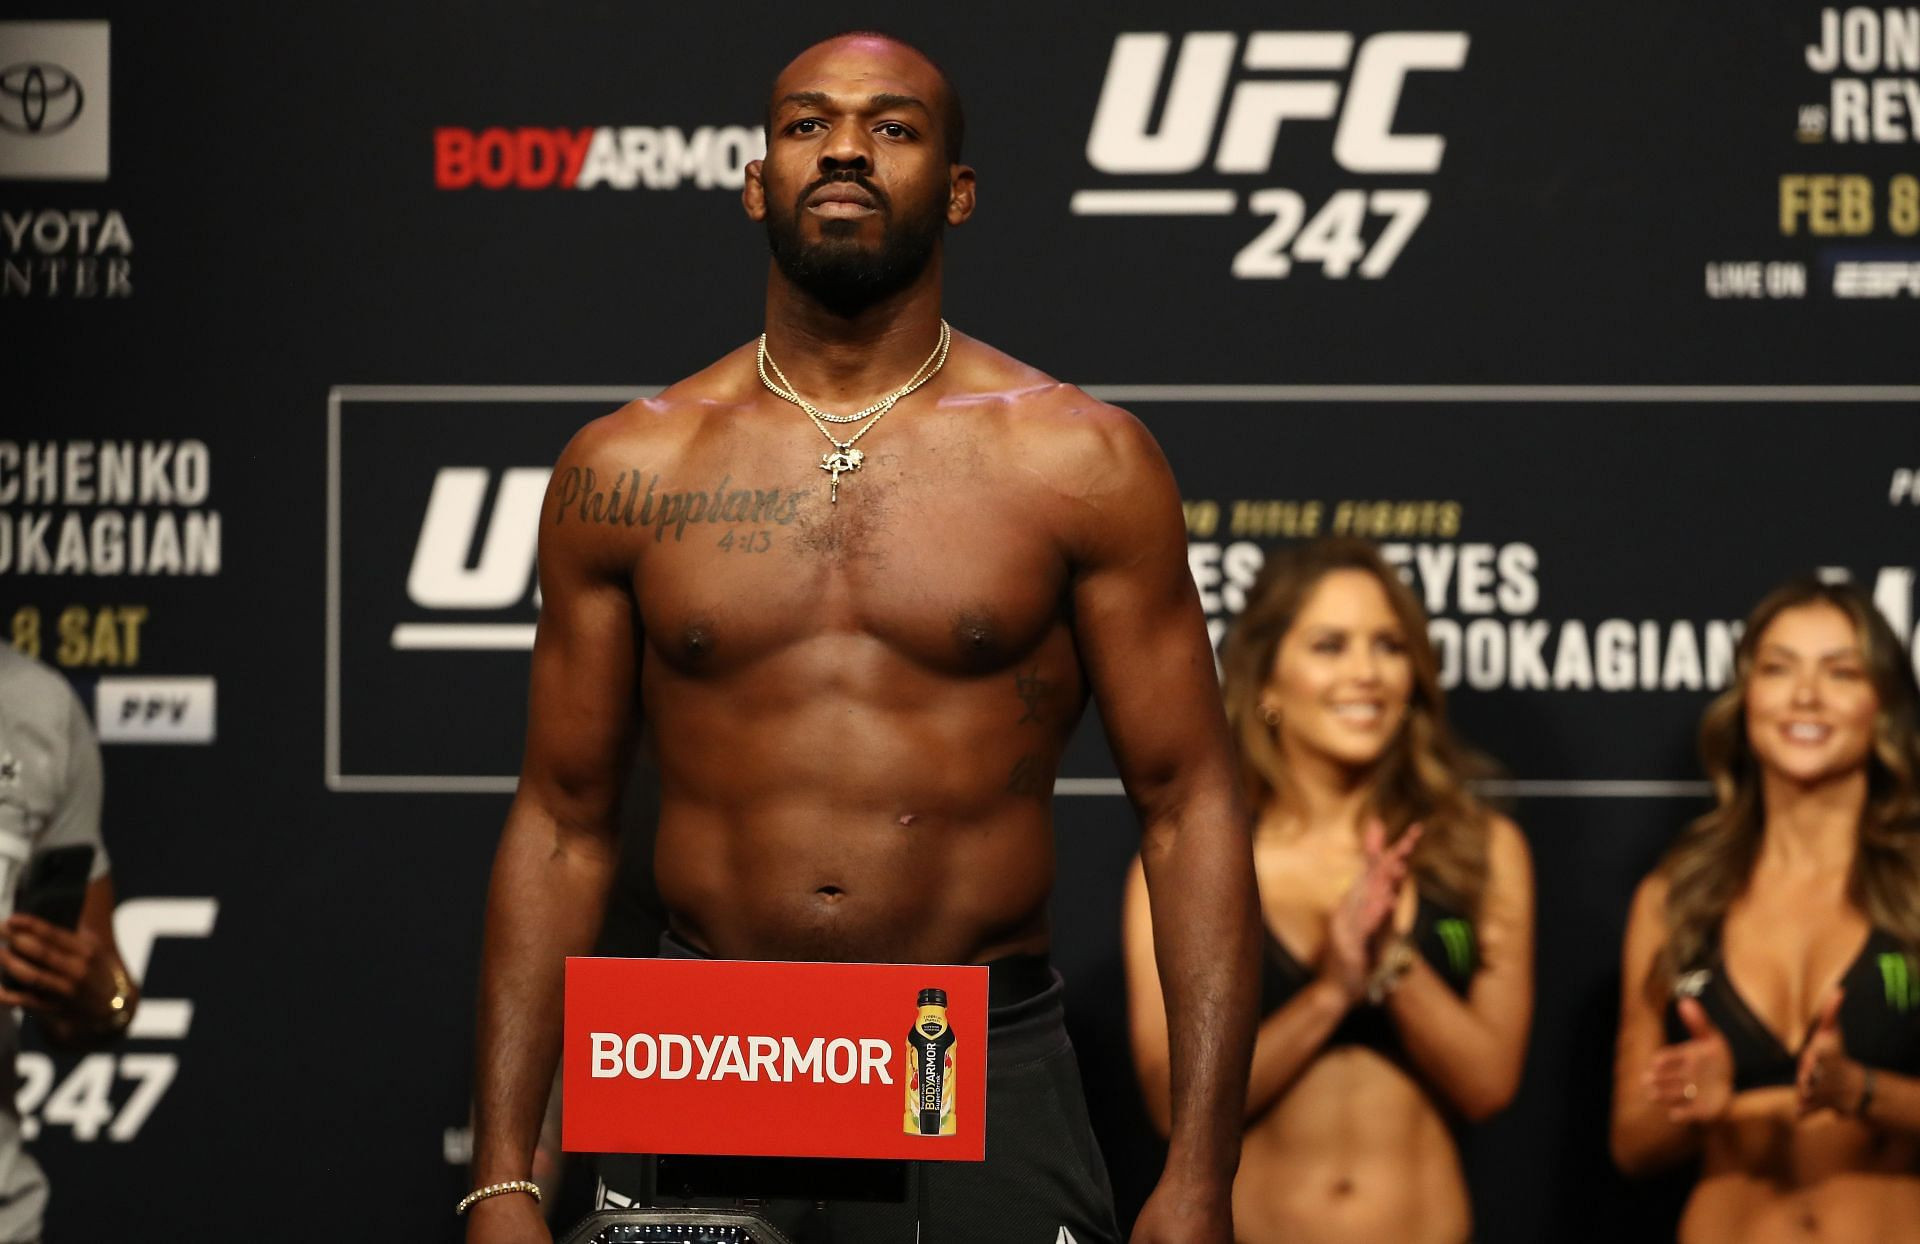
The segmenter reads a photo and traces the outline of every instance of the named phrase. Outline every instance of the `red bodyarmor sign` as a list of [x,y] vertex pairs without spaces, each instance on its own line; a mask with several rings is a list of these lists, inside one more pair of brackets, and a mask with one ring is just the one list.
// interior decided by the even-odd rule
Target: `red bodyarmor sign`
[[988,969],[977,967],[656,959],[569,958],[566,967],[563,1051],[563,1148],[571,1151],[984,1161]]

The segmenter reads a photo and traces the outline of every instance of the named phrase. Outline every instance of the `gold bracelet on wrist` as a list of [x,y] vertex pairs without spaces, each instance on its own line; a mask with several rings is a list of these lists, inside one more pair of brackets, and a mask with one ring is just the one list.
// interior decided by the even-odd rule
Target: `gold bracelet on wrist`
[[461,1200],[456,1207],[456,1216],[463,1216],[471,1206],[482,1200],[499,1195],[516,1192],[522,1192],[532,1195],[537,1204],[542,1201],[541,1189],[532,1181],[523,1179],[492,1184],[476,1189]]
[[1409,943],[1403,938],[1396,940],[1383,952],[1379,963],[1368,978],[1365,995],[1369,1004],[1377,1006],[1383,1004],[1413,966],[1415,953]]
[[131,1024],[134,1016],[134,984],[123,966],[116,959],[111,966],[116,991],[109,1004],[109,1014],[104,1023],[104,1032],[116,1036],[125,1032]]

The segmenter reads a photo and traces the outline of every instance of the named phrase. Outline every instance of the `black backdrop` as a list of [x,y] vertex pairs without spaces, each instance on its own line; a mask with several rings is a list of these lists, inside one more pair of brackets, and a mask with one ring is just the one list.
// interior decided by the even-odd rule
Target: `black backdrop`
[[[1620,1239],[1665,1221],[1672,1190],[1629,1187],[1607,1167],[1603,1130],[1620,931],[1630,887],[1701,798],[1688,740],[1742,612],[1775,580],[1815,565],[1861,577],[1912,643],[1920,512],[1913,130],[1912,8],[1851,18],[1854,60],[1822,73],[1820,6],[1215,4],[788,10],[613,3],[147,7],[103,0],[0,21],[0,60],[64,66],[84,87],[83,125],[57,90],[28,135],[23,78],[0,78],[0,625],[67,673],[104,720],[122,942],[150,947],[143,1025],[116,1055],[25,1057],[24,1101],[55,1184],[52,1239],[99,1239],[130,1205],[161,1238],[240,1238],[261,1215],[295,1208],[297,1238],[455,1239],[483,883],[516,762],[533,592],[521,507],[573,426],[700,365],[758,332],[764,247],[731,192],[772,70],[812,37],[877,22],[926,44],[962,85],[983,208],[950,242],[949,316],[958,327],[1136,410],[1163,440],[1187,495],[1195,577],[1220,623],[1274,541],[1334,529],[1382,535],[1430,600],[1465,733],[1507,765],[1506,796],[1534,844],[1540,907],[1540,1006],[1521,1099],[1469,1142],[1483,1239]],[[1130,1213],[1154,1167],[1124,1056],[1117,889],[1137,835],[1093,727],[1074,746],[1058,797],[1057,947],[1103,1143]],[[484,180],[557,181],[554,151],[578,145],[577,187],[460,186],[464,143],[485,154]],[[1168,93],[1157,54],[1186,55]]]

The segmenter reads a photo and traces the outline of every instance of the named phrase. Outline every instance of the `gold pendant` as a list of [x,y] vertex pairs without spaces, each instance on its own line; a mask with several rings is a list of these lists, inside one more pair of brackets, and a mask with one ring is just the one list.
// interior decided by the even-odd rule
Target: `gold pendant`
[[820,469],[831,473],[830,503],[837,504],[837,489],[840,476],[844,473],[851,473],[860,469],[864,456],[861,450],[851,448],[823,454]]

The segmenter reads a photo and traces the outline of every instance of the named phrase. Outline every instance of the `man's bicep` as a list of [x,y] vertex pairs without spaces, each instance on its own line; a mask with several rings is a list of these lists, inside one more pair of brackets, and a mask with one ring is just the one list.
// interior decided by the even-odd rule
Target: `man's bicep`
[[544,529],[540,552],[542,606],[532,658],[527,739],[521,777],[521,794],[537,798],[551,815],[574,824],[609,824],[629,760],[638,713],[637,675],[642,638],[630,585],[610,569],[611,557],[594,543],[612,534],[600,529]]
[[1160,798],[1173,797],[1211,779],[1225,779],[1229,755],[1214,660],[1196,590],[1188,569],[1186,540],[1177,487],[1159,452],[1149,441],[1122,459],[1124,488],[1111,491],[1084,551],[1073,591],[1076,637],[1120,773],[1135,801],[1150,810]]

